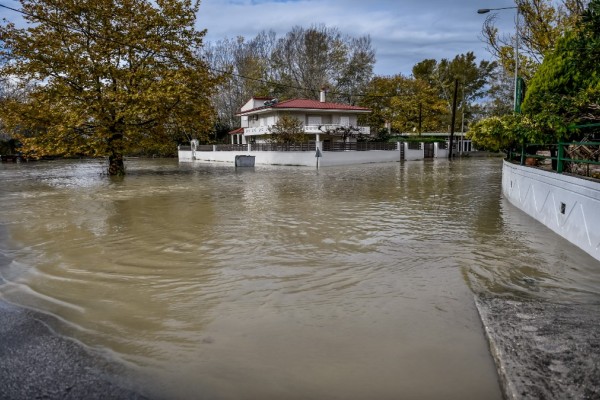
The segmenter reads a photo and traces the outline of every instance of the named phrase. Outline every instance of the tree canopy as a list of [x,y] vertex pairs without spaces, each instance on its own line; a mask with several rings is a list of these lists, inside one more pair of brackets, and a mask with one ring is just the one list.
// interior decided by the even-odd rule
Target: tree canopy
[[277,121],[273,126],[269,128],[270,133],[269,138],[271,142],[282,144],[306,142],[307,138],[304,132],[303,123],[297,118],[289,114],[283,114],[278,117]]
[[571,30],[558,40],[556,48],[548,53],[530,83],[523,107],[523,112],[535,117],[540,129],[554,133],[554,138],[558,140],[568,135],[568,129],[570,125],[600,122],[600,59],[600,0],[592,0],[583,15],[580,26],[575,30]]
[[492,73],[497,63],[482,61],[477,65],[473,52],[458,55],[451,60],[443,59],[439,61],[432,59],[423,60],[414,66],[410,77],[399,75],[384,77],[375,77],[366,88],[364,96],[360,104],[373,110],[372,114],[363,118],[377,131],[382,129],[386,123],[394,132],[405,132],[446,131],[451,123],[452,103],[456,79],[459,83],[459,107],[468,121],[477,109],[474,103],[484,95]]
[[420,133],[424,131],[434,131],[442,129],[447,111],[446,103],[439,95],[435,88],[423,80],[400,75],[385,77],[375,77],[370,83],[360,104],[371,109],[372,113],[364,117],[367,123],[376,131],[383,129],[387,125],[394,132],[413,132]]
[[580,24],[564,33],[556,42],[555,47],[546,52],[544,59],[529,83],[527,92],[522,108],[522,115],[506,115],[502,117],[494,117],[478,122],[469,133],[476,145],[493,149],[506,149],[525,142],[542,143],[551,143],[563,140],[579,139],[580,133],[573,128],[576,125],[600,122],[600,54],[600,0],[591,0],[586,10],[579,16]]
[[519,32],[512,32],[508,34],[501,34],[496,26],[497,13],[492,13],[486,18],[482,30],[482,36],[487,45],[490,52],[510,74],[514,76],[515,64],[515,56],[514,51],[515,35],[519,36],[519,74],[527,80],[531,78],[543,60],[545,54],[555,47],[557,41],[565,31],[574,28],[578,23],[579,19],[585,8],[587,0],[516,0],[516,5],[519,9],[520,20],[519,25]]
[[83,2],[76,0],[21,0],[21,9],[28,26],[23,29],[5,21],[0,29],[1,56],[7,60],[0,70],[0,77],[10,77],[20,88],[27,89],[26,96],[5,98],[0,115],[8,130],[21,140],[24,152],[40,156],[46,154],[108,156],[110,176],[124,174],[123,154],[136,148],[155,148],[167,144],[173,147],[177,139],[186,134],[200,136],[212,129],[213,113],[210,97],[218,81],[199,56],[205,32],[197,31],[194,26],[199,3],[188,0],[102,0]]

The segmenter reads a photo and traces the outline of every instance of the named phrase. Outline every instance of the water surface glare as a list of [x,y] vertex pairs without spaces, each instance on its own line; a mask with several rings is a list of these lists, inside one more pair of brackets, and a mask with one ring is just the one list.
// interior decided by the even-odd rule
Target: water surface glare
[[501,196],[501,159],[468,159],[459,161],[411,162],[325,168],[263,167],[236,170],[231,165],[179,164],[174,160],[129,160],[127,177],[114,181],[103,175],[103,161],[67,161],[0,165],[0,298],[58,317],[54,329],[127,364],[150,396],[174,399],[272,399],[501,398],[495,371],[472,298],[478,293],[566,302],[599,302],[600,269],[596,260],[507,203]]

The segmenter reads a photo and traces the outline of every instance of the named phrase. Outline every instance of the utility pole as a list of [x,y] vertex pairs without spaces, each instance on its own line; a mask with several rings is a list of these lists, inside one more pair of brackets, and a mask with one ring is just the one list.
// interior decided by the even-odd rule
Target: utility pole
[[418,125],[418,132],[419,136],[421,136],[422,130],[422,102],[419,102],[419,108]]
[[452,159],[453,146],[455,126],[456,116],[457,101],[458,83],[458,79],[455,79],[455,81],[453,99],[452,113],[451,122],[450,136],[449,149],[448,155],[449,159]]

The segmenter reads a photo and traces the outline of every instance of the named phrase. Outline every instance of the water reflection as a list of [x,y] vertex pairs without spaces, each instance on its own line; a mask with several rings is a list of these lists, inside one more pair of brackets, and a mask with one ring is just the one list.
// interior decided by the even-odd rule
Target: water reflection
[[500,398],[495,372],[473,303],[473,291],[511,296],[551,298],[558,301],[597,301],[600,284],[596,261],[504,202],[500,194],[500,160],[476,160],[394,163],[320,169],[275,167],[235,170],[232,166],[137,160],[129,163],[129,174],[122,180],[111,180],[102,175],[104,166],[96,161],[1,165],[0,224],[6,233],[0,236],[0,294],[5,299],[55,315],[63,322],[55,328],[93,347],[106,350],[134,366],[149,383],[149,393],[174,398],[248,398],[382,398],[403,396],[409,398]]

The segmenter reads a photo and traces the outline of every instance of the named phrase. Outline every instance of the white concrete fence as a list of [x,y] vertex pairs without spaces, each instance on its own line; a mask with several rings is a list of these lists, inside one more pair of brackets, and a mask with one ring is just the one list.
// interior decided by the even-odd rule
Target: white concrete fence
[[600,259],[600,183],[595,181],[525,166],[518,165],[505,161],[503,165],[502,188],[504,196],[514,205],[558,234],[584,250],[598,260]]
[[[276,165],[317,166],[316,148],[320,149],[319,166],[329,166],[389,162],[422,160],[426,158],[425,149],[425,143],[403,142],[397,142],[395,148],[384,150],[363,150],[323,151],[323,142],[317,142],[310,150],[294,151],[292,146],[291,151],[266,151],[260,150],[264,145],[254,145],[250,144],[238,145],[218,145],[200,146],[197,141],[192,141],[191,146],[179,146],[178,153],[179,161],[184,162],[198,161],[211,162],[222,162],[235,163],[235,155],[251,155],[255,157],[255,165]],[[444,158],[449,157],[445,142],[435,142],[433,146],[432,158]]]

